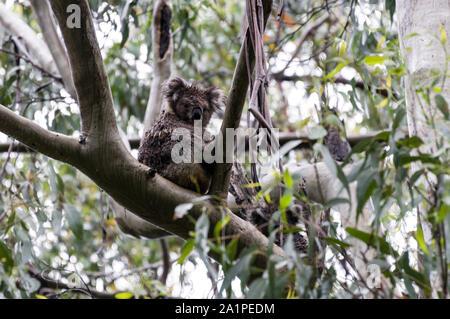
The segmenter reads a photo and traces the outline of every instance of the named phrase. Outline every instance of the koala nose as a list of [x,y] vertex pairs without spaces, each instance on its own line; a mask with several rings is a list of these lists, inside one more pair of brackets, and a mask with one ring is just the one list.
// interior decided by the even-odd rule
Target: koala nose
[[193,120],[200,120],[202,117],[202,111],[199,107],[195,107],[193,110],[192,116]]

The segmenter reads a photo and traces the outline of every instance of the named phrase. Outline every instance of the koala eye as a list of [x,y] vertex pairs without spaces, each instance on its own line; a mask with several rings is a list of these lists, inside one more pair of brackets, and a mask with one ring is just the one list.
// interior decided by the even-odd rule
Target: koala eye
[[192,119],[195,120],[200,120],[202,117],[202,111],[200,107],[194,107],[192,113]]

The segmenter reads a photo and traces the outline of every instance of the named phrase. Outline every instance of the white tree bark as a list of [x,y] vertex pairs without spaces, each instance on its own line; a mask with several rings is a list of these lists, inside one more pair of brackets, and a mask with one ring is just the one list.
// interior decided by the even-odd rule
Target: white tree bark
[[39,38],[31,27],[28,26],[22,19],[12,12],[8,10],[4,4],[0,2],[0,24],[10,33],[19,39],[20,39],[23,46],[24,53],[28,55],[27,57],[37,65],[50,74],[56,77],[59,77],[59,72],[48,48],[44,41]]
[[[439,78],[436,86],[446,101],[450,103],[450,87],[448,79],[448,55],[450,51],[449,41],[445,38],[450,34],[450,0],[431,0],[426,1],[414,0],[396,0],[396,10],[398,19],[399,37],[400,46],[405,59],[408,72],[405,85],[408,129],[410,136],[416,136],[422,139],[424,144],[419,150],[424,153],[434,154],[438,151],[441,132],[445,127],[444,117],[435,104],[434,98],[436,94],[431,87],[430,104],[415,91],[429,87],[435,79]],[[431,225],[425,221],[425,209],[424,205],[417,206],[418,224],[423,230],[425,241],[431,245]],[[429,172],[419,179],[419,183],[425,185],[429,201],[434,202],[433,190],[437,181],[437,177]],[[412,163],[412,172],[420,170],[419,163]],[[419,268],[422,268],[420,250],[418,254]],[[433,296],[438,294],[433,286]],[[425,296],[422,291],[421,297]]]
[[154,5],[152,24],[152,41],[153,79],[149,98],[144,120],[144,133],[148,130],[159,115],[161,108],[161,92],[162,84],[171,76],[171,70],[173,50],[173,43],[170,29],[171,23],[170,25],[172,10],[170,0],[159,0]]
[[450,87],[448,79],[447,57],[444,48],[450,53],[449,40],[442,44],[442,30],[445,30],[446,35],[450,37],[450,0],[396,0],[396,9],[398,21],[400,46],[405,58],[409,74],[406,85],[406,99],[409,136],[418,136],[424,141],[423,152],[432,153],[437,150],[436,143],[439,134],[439,126],[442,122],[442,114],[435,106],[433,98],[431,104],[427,103],[415,93],[415,89],[428,87],[437,76],[431,73],[437,72],[442,79],[436,85],[441,89],[441,93],[448,102],[450,101]]

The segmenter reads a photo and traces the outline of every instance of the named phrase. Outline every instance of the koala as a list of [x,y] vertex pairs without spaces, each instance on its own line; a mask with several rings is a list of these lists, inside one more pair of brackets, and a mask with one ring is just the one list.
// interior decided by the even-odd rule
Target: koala
[[175,129],[187,129],[190,133],[192,155],[194,151],[194,139],[201,137],[195,136],[194,121],[201,121],[202,127],[202,149],[214,141],[214,137],[207,132],[206,128],[213,114],[221,108],[224,103],[224,94],[220,89],[216,88],[203,89],[194,84],[190,84],[178,77],[172,77],[163,86],[162,92],[164,100],[164,107],[159,117],[143,138],[138,153],[138,161],[150,167],[162,176],[180,186],[203,194],[207,192],[210,185],[213,165],[205,163],[195,163],[192,156],[190,163],[173,163],[172,158],[172,149],[179,141],[171,139]]
[[[191,140],[191,149],[193,154],[195,134],[194,121],[201,121],[203,138],[201,143],[202,151],[207,147],[214,146],[214,137],[207,132],[206,128],[213,114],[223,106],[225,100],[222,90],[215,88],[200,89],[196,84],[190,84],[177,76],[168,80],[163,86],[164,107],[159,117],[150,129],[145,133],[138,151],[138,161],[148,166],[162,176],[180,186],[204,194],[209,190],[214,166],[205,162],[195,163],[193,158],[187,163],[175,163],[172,159],[172,150],[179,141],[172,138],[175,130],[181,128],[189,130]],[[265,235],[269,234],[269,222],[273,214],[277,209],[277,205],[267,203],[263,198],[257,196],[257,191],[253,188],[245,187],[245,185],[251,184],[242,165],[234,162],[232,169],[229,190],[239,208],[237,214],[259,228]],[[299,234],[295,234],[294,238],[296,248],[300,251],[306,251],[307,241]],[[291,213],[289,223],[293,225],[299,221],[298,217]],[[277,244],[284,240],[285,234],[279,234],[276,240]]]

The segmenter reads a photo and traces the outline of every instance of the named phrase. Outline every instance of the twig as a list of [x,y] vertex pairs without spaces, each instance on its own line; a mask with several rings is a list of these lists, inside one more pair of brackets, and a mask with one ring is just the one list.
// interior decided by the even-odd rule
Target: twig
[[160,278],[161,284],[162,282],[165,286],[166,284],[168,275],[171,269],[171,265],[169,248],[167,242],[167,240],[163,238],[164,239],[160,239],[160,243],[161,247],[163,264],[163,271]]
[[107,231],[104,222],[104,217],[103,198],[103,191],[104,190],[100,189],[100,197],[99,201],[100,205],[99,210],[100,208],[100,221],[102,232],[102,243],[101,245],[96,252],[96,254],[100,254],[100,253],[103,249],[106,243],[107,237]]
[[290,59],[279,73],[284,75],[284,73],[291,63],[297,56],[301,49],[303,44],[310,34],[318,28],[331,17],[330,16],[327,12],[326,14],[314,21],[302,34],[298,41],[297,47],[296,48]]
[[21,59],[30,64],[31,64],[31,66],[35,68],[45,75],[46,76],[54,79],[63,84],[62,78],[60,77],[58,77],[48,72],[44,69],[29,59],[24,56],[8,50],[1,48],[0,47],[0,52],[6,53],[7,54],[12,55]]
[[[72,287],[66,284],[56,280],[52,279],[44,274],[43,272],[38,272],[30,267],[28,271],[32,277],[36,278],[40,282],[42,287],[45,287],[53,289],[64,289],[68,291],[73,291],[82,293],[89,296],[93,298],[104,299],[114,299],[116,294],[120,292],[111,293],[101,292],[93,289],[89,287],[85,288],[79,287]],[[55,294],[58,295],[60,294]]]

